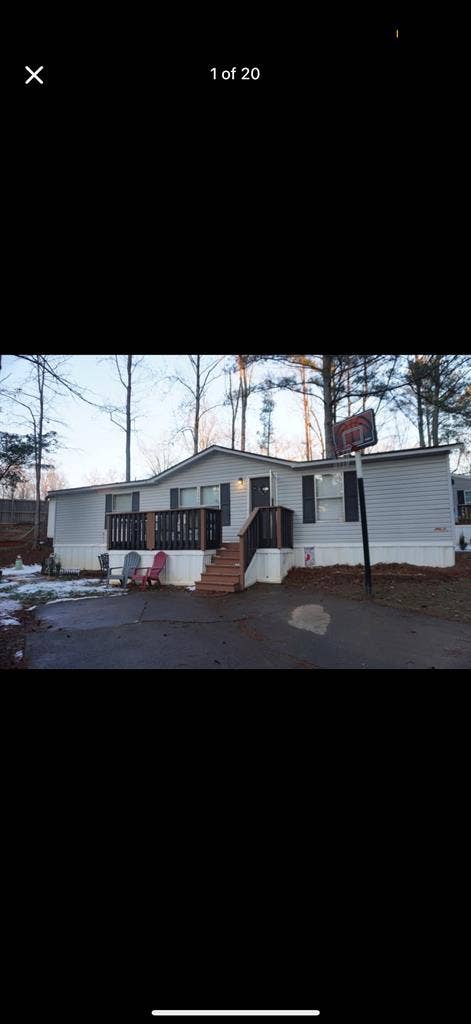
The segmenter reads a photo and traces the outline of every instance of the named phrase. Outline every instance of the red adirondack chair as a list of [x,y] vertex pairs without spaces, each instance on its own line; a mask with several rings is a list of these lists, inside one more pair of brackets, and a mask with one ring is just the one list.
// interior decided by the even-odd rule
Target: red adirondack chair
[[151,585],[152,580],[156,582],[159,588],[161,588],[160,575],[165,567],[167,559],[167,557],[164,551],[160,551],[154,556],[153,565],[149,568],[138,568],[134,570],[131,577],[131,581],[136,583],[141,581],[141,590],[145,589],[146,585]]

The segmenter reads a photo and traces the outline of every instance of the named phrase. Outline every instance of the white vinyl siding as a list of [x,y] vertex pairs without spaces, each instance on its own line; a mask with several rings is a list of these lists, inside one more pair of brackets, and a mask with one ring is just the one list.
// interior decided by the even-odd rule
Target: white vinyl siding
[[[289,467],[285,467],[265,461],[236,455],[225,454],[217,452],[209,455],[184,469],[171,474],[159,484],[155,483],[147,487],[140,484],[141,500],[140,511],[170,509],[170,489],[186,487],[208,487],[230,482],[231,525],[223,527],[223,539],[228,542],[238,540],[238,532],[249,514],[249,501],[250,477],[269,476],[270,468],[276,473],[288,473],[294,477],[294,473]],[[238,482],[241,477],[244,483]]]
[[[86,492],[60,495],[56,496],[56,511],[54,540],[55,544],[84,544],[91,545],[96,544],[103,545],[105,538],[104,522],[105,518],[105,492]],[[107,549],[105,544],[103,550]]]
[[[363,462],[369,543],[390,544],[434,542],[439,543],[450,542],[452,534],[448,454],[371,463]],[[304,545],[327,544],[362,544],[361,522],[319,522],[302,524],[302,475],[307,475],[307,469],[302,470],[284,471],[279,478],[279,503],[294,510],[294,544]],[[346,470],[355,469],[354,459],[346,460]]]
[[[448,454],[386,460],[370,464],[364,459],[365,493],[370,544],[387,545],[445,543],[453,543],[453,518],[451,504],[451,483]],[[308,467],[293,468],[260,460],[217,452],[212,453],[183,469],[170,474],[159,483],[139,484],[141,511],[170,509],[170,488],[197,488],[198,498],[206,494],[205,488],[230,482],[231,525],[223,528],[223,540],[230,541],[238,540],[238,532],[249,514],[250,477],[259,477],[273,473],[277,503],[294,510],[294,545],[358,545],[361,552],[361,522],[317,521],[311,524],[303,524],[302,494],[302,476],[309,473]],[[55,539],[56,544],[102,544],[104,540],[105,494],[104,490],[56,495]],[[354,459],[346,459],[344,467],[349,470],[354,469]],[[318,467],[312,467],[313,476],[319,472]]]

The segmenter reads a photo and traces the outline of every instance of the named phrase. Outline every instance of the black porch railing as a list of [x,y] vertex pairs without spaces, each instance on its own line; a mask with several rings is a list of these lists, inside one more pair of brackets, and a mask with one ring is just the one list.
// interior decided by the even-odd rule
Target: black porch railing
[[239,533],[241,585],[245,587],[245,572],[258,548],[293,548],[293,510],[280,506],[267,507],[254,509]]
[[146,535],[146,512],[134,512],[132,513],[110,513],[108,516],[108,550],[147,550]]
[[200,523],[201,509],[185,509],[183,510],[163,510],[155,513],[155,548],[166,550],[196,550],[201,548],[201,536]]
[[205,515],[203,516],[205,527],[205,550],[217,549],[221,546],[222,540],[222,533],[221,514],[219,509],[208,509],[201,510]]
[[133,513],[108,513],[108,550],[167,550],[212,550],[220,547],[222,542],[221,511],[215,508],[187,508]]

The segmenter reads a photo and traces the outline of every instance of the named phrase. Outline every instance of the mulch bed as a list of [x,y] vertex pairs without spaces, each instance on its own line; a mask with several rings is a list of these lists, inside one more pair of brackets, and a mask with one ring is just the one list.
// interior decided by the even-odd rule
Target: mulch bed
[[[386,564],[382,563],[372,566],[373,601],[385,605],[418,612],[440,618],[463,622],[471,622],[471,559],[457,555],[455,566],[450,568],[420,567],[396,563]],[[356,600],[368,600],[364,590],[364,570],[362,565],[352,566],[333,565],[335,566],[291,569],[282,585],[307,591],[321,590],[334,596]]]

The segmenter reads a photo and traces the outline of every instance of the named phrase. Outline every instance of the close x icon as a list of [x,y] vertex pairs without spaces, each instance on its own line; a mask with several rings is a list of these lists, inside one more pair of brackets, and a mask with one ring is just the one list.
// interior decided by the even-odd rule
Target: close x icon
[[45,74],[45,66],[41,64],[35,68],[25,64],[24,69],[25,77],[24,82],[25,86],[30,86],[37,87],[44,86],[46,81]]

